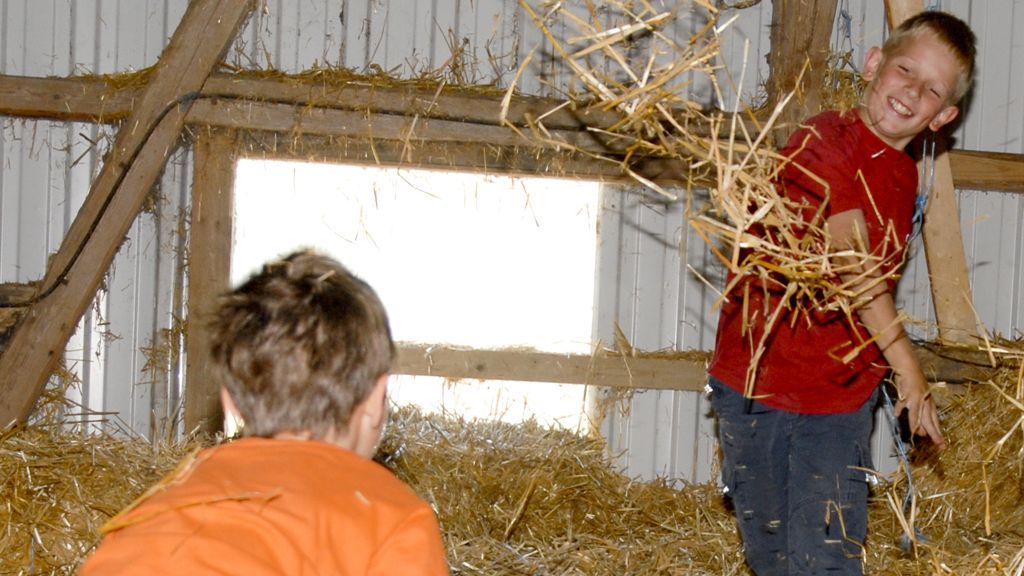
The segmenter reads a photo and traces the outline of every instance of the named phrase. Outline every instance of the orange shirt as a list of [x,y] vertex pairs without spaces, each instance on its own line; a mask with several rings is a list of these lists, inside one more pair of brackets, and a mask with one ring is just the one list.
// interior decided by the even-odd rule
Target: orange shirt
[[431,508],[383,466],[340,448],[321,442],[247,438],[201,451],[191,464],[134,508],[115,519],[120,527],[112,531],[80,568],[79,576],[131,574],[243,574],[249,576],[272,575],[448,575],[448,569],[438,524]]

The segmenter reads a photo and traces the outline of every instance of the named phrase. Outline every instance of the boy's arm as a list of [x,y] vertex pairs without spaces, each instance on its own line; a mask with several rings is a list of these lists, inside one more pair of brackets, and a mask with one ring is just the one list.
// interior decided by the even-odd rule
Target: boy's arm
[[[894,372],[899,399],[895,409],[897,415],[907,408],[911,432],[928,436],[940,449],[945,447],[935,403],[928,390],[928,384],[918,362],[909,338],[903,328],[902,322],[897,321],[897,312],[894,300],[885,282],[877,282],[863,294],[871,300],[857,310],[862,325],[875,337],[875,341]],[[828,227],[836,246],[855,248],[866,245],[867,227],[863,212],[858,209],[841,212],[828,218]],[[872,279],[866,278],[860,282],[865,287]]]

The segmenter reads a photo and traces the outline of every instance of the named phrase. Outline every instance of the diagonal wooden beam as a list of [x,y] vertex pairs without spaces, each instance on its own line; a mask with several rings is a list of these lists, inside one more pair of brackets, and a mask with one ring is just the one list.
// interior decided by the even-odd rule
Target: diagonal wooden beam
[[24,420],[29,416],[78,321],[92,300],[101,281],[170,154],[179,142],[189,102],[199,91],[224,54],[252,9],[253,0],[193,0],[165,50],[139,102],[119,130],[113,147],[58,251],[51,259],[36,299],[0,357],[0,427]]
[[[976,343],[978,334],[972,294],[965,256],[954,182],[949,154],[943,150],[935,159],[933,185],[927,207],[922,233],[931,283],[931,289],[940,341],[963,344]],[[904,20],[922,11],[924,7],[923,0],[886,0],[887,17],[891,28],[895,28]]]

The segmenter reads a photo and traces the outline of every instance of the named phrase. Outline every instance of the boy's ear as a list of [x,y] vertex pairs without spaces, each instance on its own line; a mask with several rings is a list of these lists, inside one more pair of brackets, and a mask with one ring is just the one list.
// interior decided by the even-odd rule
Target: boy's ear
[[225,415],[240,419],[240,415],[231,395],[226,388],[222,386],[220,389],[220,399],[223,411]]
[[938,132],[943,127],[953,121],[959,115],[959,108],[956,106],[948,106],[935,115],[929,124],[929,128],[934,132]]
[[225,419],[225,432],[229,436],[234,436],[244,425],[244,421],[234,401],[226,387],[221,386],[220,391],[220,399]]
[[370,424],[375,428],[379,428],[387,417],[387,407],[386,392],[387,388],[388,374],[384,374],[378,379],[370,393],[364,400],[361,407],[365,416],[370,419]]
[[871,47],[868,51],[865,57],[864,67],[861,76],[864,81],[870,81],[874,79],[881,64],[884,58],[883,51],[878,47]]

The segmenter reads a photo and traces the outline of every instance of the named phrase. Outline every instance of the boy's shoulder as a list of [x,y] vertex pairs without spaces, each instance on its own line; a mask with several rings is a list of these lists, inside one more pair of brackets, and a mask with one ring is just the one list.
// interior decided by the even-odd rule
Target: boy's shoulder
[[782,155],[801,164],[827,162],[831,163],[838,162],[845,164],[851,161],[860,140],[857,127],[859,120],[855,114],[845,114],[835,111],[827,111],[808,118],[801,122],[797,130],[792,133],[782,151]]
[[331,500],[345,493],[358,494],[396,508],[415,508],[423,502],[417,494],[392,471],[378,463],[345,449],[320,441],[279,440],[260,438],[243,438],[200,451],[191,463],[166,480],[164,494],[156,494],[155,501],[198,501],[207,498],[216,500],[231,492],[265,495],[287,493]]
[[848,138],[857,134],[864,124],[856,113],[830,110],[818,114],[807,119],[801,123],[801,129],[797,132],[812,133],[820,143],[836,143],[836,138]]

